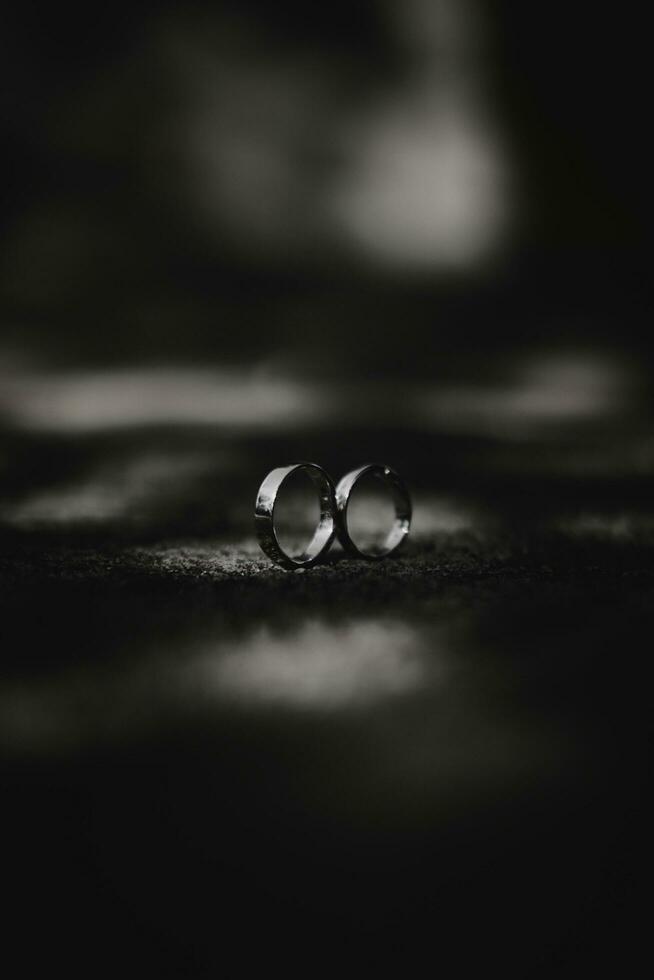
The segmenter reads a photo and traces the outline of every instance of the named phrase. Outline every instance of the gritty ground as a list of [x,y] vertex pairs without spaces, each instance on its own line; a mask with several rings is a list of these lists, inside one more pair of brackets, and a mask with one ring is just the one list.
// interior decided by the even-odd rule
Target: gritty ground
[[[6,857],[15,908],[38,926],[57,956],[102,958],[113,972],[128,962],[148,975],[218,975],[231,954],[247,965],[254,941],[283,956],[405,961],[429,950],[474,965],[480,950],[504,956],[520,976],[576,974],[589,956],[623,969],[642,929],[649,718],[645,672],[654,620],[654,526],[647,508],[648,483],[548,480],[480,467],[477,481],[453,451],[448,468],[423,459],[419,440],[400,468],[415,473],[415,530],[402,554],[380,563],[352,561],[335,548],[322,565],[291,574],[274,567],[260,551],[251,531],[251,503],[262,467],[251,447],[221,451],[198,435],[152,442],[15,440],[3,483],[0,583],[3,682],[0,699]],[[306,455],[301,446],[287,447],[289,458]]]

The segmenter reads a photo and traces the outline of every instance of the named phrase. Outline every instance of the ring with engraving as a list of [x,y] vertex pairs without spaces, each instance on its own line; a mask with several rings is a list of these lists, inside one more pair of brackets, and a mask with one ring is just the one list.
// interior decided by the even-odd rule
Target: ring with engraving
[[[258,492],[255,505],[255,527],[260,546],[267,556],[273,561],[287,570],[295,570],[312,566],[328,551],[336,532],[336,509],[334,484],[328,473],[314,462],[297,462],[271,470],[263,481]],[[320,509],[319,520],[309,544],[298,557],[292,556],[285,551],[279,541],[275,526],[274,512],[278,495],[284,481],[294,472],[303,471],[312,481],[318,493]]]

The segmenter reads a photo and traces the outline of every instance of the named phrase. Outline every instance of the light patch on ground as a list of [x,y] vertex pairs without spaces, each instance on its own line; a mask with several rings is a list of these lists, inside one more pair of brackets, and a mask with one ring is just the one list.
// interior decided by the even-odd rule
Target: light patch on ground
[[347,711],[371,707],[440,684],[446,668],[438,650],[426,649],[418,631],[399,621],[360,620],[333,626],[318,620],[306,620],[295,630],[277,633],[262,625],[237,640],[210,644],[192,635],[173,649],[159,650],[110,670],[97,663],[79,666],[51,679],[10,683],[0,693],[0,748],[11,753],[65,751],[101,740],[116,741],[169,724],[175,718],[199,717],[206,723],[214,710],[230,706],[258,710]]
[[627,514],[623,513],[612,514],[586,513],[577,516],[568,518],[557,522],[557,529],[574,537],[590,537],[603,539],[624,540],[651,535],[654,530],[654,518],[650,515]]
[[14,372],[1,379],[0,410],[18,426],[30,430],[79,433],[152,425],[206,424],[248,429],[295,427],[320,417],[322,409],[318,392],[297,382],[254,372],[243,373],[204,369],[133,368],[120,370],[64,372]]
[[5,523],[20,527],[93,523],[109,521],[127,517],[143,511],[148,504],[154,501],[160,503],[172,494],[177,494],[196,477],[210,470],[216,463],[208,454],[194,453],[161,453],[140,455],[136,458],[118,460],[109,466],[102,466],[90,477],[76,483],[39,491],[18,502],[4,507],[0,513],[0,517]]
[[371,620],[333,627],[318,621],[305,623],[295,634],[276,636],[264,627],[257,630],[240,646],[223,655],[210,653],[196,661],[193,675],[207,695],[217,693],[245,701],[319,709],[335,709],[372,703],[409,692],[420,687],[424,680],[425,664],[414,632],[407,624],[378,622]]
[[469,510],[448,499],[436,497],[430,498],[420,497],[415,502],[410,534],[410,540],[429,538],[436,533],[453,533],[473,529],[477,523],[474,514]]
[[602,358],[571,355],[535,358],[523,364],[513,379],[496,386],[460,386],[417,393],[414,402],[418,417],[437,423],[439,428],[455,431],[490,434],[499,438],[527,435],[538,428],[570,422],[594,421],[609,417],[622,410],[627,402],[627,380],[620,366]]

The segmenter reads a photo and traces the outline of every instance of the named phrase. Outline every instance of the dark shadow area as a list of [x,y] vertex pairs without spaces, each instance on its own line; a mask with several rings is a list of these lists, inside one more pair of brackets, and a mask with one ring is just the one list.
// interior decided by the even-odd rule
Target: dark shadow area
[[[263,971],[303,977],[491,973],[520,977],[634,976],[649,956],[651,709],[646,705],[654,614],[654,361],[651,334],[651,151],[648,147],[650,35],[628,9],[458,0],[308,4],[224,0],[183,5],[155,0],[87,10],[24,4],[4,14],[0,40],[0,101],[6,128],[0,268],[0,755],[6,948],[16,947],[23,974],[59,970],[71,976],[239,977]],[[252,527],[256,491],[269,469],[303,458],[322,464],[335,479],[368,461],[395,467],[411,488],[414,512],[410,537],[399,554],[378,563],[351,560],[336,546],[316,568],[287,574],[261,554]]]

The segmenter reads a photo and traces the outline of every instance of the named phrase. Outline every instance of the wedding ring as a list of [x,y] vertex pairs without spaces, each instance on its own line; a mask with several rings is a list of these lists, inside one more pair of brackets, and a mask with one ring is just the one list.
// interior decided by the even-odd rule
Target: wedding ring
[[[329,548],[336,533],[336,512],[334,484],[330,476],[319,465],[309,462],[300,462],[273,469],[264,479],[258,491],[255,507],[255,526],[260,546],[267,556],[283,568],[290,570],[311,567]],[[304,471],[311,479],[319,493],[320,511],[320,519],[310,542],[303,553],[296,558],[292,557],[285,552],[278,541],[274,523],[274,513],[275,503],[280,489],[285,480],[293,473],[299,470]]]
[[[337,533],[343,548],[358,557],[374,560],[382,559],[396,550],[406,538],[409,532],[412,514],[412,506],[408,488],[397,472],[387,466],[379,464],[367,464],[346,474],[339,482],[336,488],[337,526]],[[389,532],[382,544],[369,550],[363,550],[354,543],[349,533],[347,513],[351,493],[356,484],[365,475],[370,475],[389,485],[392,492],[395,509],[395,519]]]

